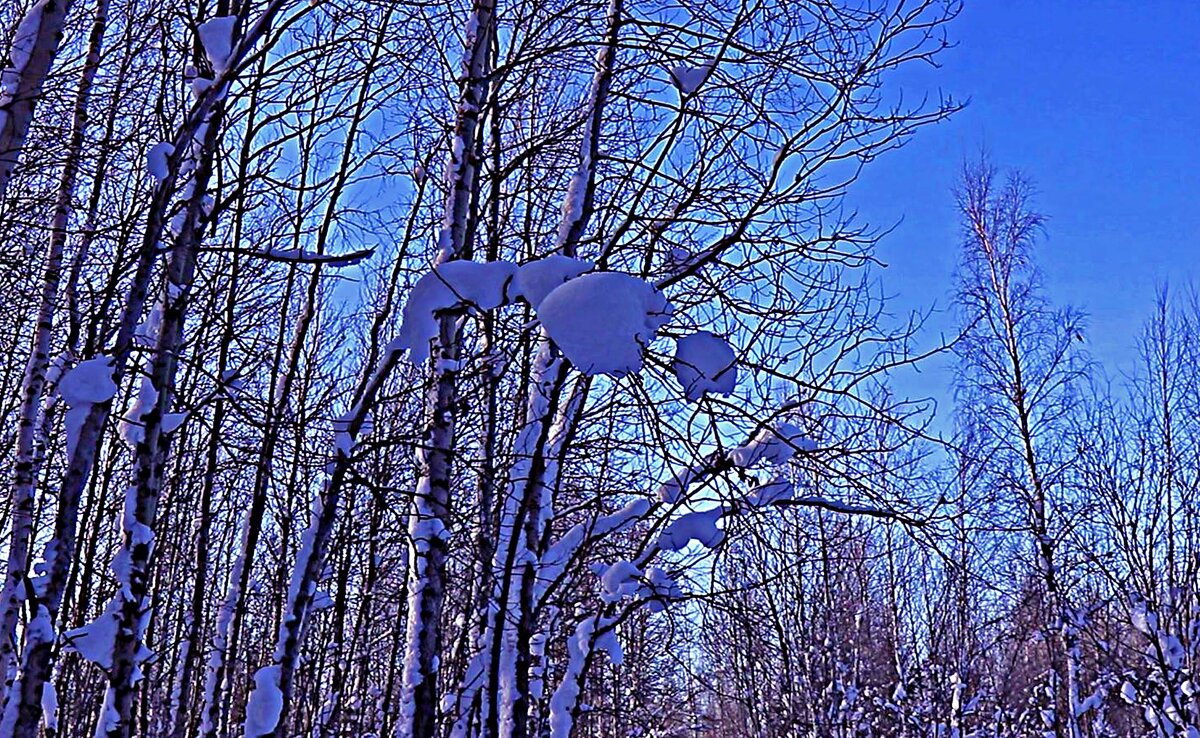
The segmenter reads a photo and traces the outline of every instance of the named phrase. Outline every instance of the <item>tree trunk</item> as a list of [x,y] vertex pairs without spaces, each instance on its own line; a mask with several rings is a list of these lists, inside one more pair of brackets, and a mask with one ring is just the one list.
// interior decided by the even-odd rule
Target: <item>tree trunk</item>
[[[166,292],[161,301],[162,313],[148,381],[153,390],[154,403],[135,419],[142,424],[141,438],[136,447],[132,487],[126,493],[123,521],[124,542],[113,565],[118,574],[118,590],[111,605],[118,623],[104,708],[95,734],[112,738],[129,738],[133,733],[133,709],[137,686],[143,677],[141,670],[149,656],[143,644],[149,612],[145,602],[149,593],[151,556],[153,552],[158,507],[171,433],[162,428],[173,402],[178,358],[183,342],[187,310],[206,218],[205,200],[223,119],[224,105],[218,102],[208,120],[204,140],[193,143],[193,155],[197,163],[191,182],[185,224],[175,243],[167,270]],[[124,572],[115,564],[122,561]]]
[[6,680],[0,699],[0,714],[3,710],[4,698],[12,684],[7,682],[15,650],[15,632],[20,606],[20,590],[26,576],[25,568],[28,563],[36,470],[36,450],[39,445],[38,433],[45,430],[38,413],[43,397],[69,221],[74,210],[72,206],[88,120],[88,108],[93,82],[99,67],[101,50],[107,22],[109,0],[98,0],[89,39],[89,47],[75,99],[71,133],[63,169],[61,173],[42,283],[42,295],[22,387],[11,495],[12,527],[6,576],[0,591],[0,677]]
[[[437,734],[438,670],[441,642],[441,621],[448,536],[450,490],[457,403],[456,365],[459,352],[458,315],[439,315],[438,347],[434,354],[434,376],[427,402],[423,447],[418,450],[419,470],[409,527],[413,543],[409,575],[408,624],[400,716],[396,733],[404,738],[433,738]],[[439,243],[438,263],[471,256],[467,234],[474,233],[472,203],[476,202],[478,184],[477,137],[481,109],[488,93],[495,6],[491,0],[476,0],[468,26],[463,84],[448,175],[448,191]]]
[[[183,635],[176,688],[172,698],[170,725],[170,738],[187,738],[194,724],[189,708],[192,701],[193,683],[197,676],[200,651],[199,647],[208,589],[209,574],[208,570],[209,544],[212,526],[212,501],[220,454],[220,439],[226,411],[227,397],[222,394],[215,403],[211,422],[212,428],[206,450],[205,465],[195,526],[196,576],[194,580],[190,611]],[[238,278],[238,256],[234,255],[231,282],[227,297],[225,334],[220,344],[217,368],[219,377],[223,376],[227,368],[229,349],[233,337]]]
[[[88,482],[102,439],[102,433],[109,417],[112,400],[86,405],[86,413],[79,422],[74,442],[67,455],[53,534],[48,549],[45,575],[39,604],[46,607],[53,623],[62,603],[76,548],[76,532],[81,492]],[[117,325],[116,336],[110,358],[113,385],[119,387],[125,377],[137,327],[144,312],[151,275],[164,232],[179,173],[177,162],[154,189],[148,208],[147,220],[137,254],[134,272]],[[10,694],[1,726],[12,726],[13,738],[35,738],[41,710],[42,688],[52,673],[55,655],[53,629],[47,628],[31,633],[24,643],[21,675]],[[220,102],[234,74],[224,71],[218,81],[206,90],[177,131],[172,143],[175,151],[182,152],[190,145],[200,127]],[[247,31],[234,51],[231,66],[232,70],[268,29],[284,0],[276,0],[266,7],[252,28]]]
[[[26,58],[13,58],[14,65],[2,71],[3,87],[10,92],[0,94],[0,209],[5,201],[9,182],[23,149],[35,107],[42,94],[43,87],[59,49],[66,17],[74,0],[40,0],[27,13],[19,24],[15,34],[30,44]],[[21,57],[15,47],[12,52],[12,57]]]

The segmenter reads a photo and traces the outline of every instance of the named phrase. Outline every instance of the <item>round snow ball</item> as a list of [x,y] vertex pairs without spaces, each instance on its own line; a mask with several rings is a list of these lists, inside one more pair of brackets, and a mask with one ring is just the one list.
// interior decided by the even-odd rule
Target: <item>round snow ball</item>
[[618,377],[641,370],[643,347],[654,339],[656,330],[670,317],[670,306],[660,292],[643,280],[618,272],[598,272],[580,276],[553,289],[537,307],[537,315],[550,338],[578,369],[588,375],[605,374]]
[[701,331],[678,340],[672,370],[682,387],[688,400],[697,400],[709,391],[729,396],[733,391],[737,381],[736,354],[724,339],[710,332]]
[[81,362],[63,376],[58,387],[59,394],[69,407],[74,408],[108,401],[115,395],[117,388],[112,379],[112,369],[111,358],[103,355],[99,355]]

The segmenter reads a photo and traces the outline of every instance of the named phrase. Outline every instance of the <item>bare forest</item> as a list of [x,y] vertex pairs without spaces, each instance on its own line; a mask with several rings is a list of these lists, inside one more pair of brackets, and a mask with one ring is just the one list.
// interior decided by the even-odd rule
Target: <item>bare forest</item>
[[[958,329],[938,336],[892,308],[874,247],[886,235],[845,205],[864,167],[961,110],[958,98],[894,82],[911,69],[937,70],[961,9],[954,0],[12,0],[0,6],[0,544],[0,738],[818,738],[1200,737],[1200,296],[1164,287],[1138,336],[1139,371],[1114,382],[1089,358],[1084,315],[1046,294],[1037,257],[1047,226],[1029,180],[985,159],[969,159],[947,199],[959,217],[958,273],[946,277]],[[936,357],[955,366],[951,406],[895,392],[890,378]]]

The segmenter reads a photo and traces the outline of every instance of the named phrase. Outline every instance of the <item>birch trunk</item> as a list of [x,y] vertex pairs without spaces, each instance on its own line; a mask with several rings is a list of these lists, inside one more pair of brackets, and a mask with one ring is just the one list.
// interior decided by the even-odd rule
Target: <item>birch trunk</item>
[[[252,572],[272,475],[274,457],[279,437],[281,419],[276,414],[291,392],[315,309],[311,303],[321,268],[315,266],[306,295],[306,299],[287,349],[286,368],[274,383],[266,408],[263,437],[257,460],[249,507],[241,528],[239,551],[234,561],[227,589],[217,616],[214,633],[210,644],[201,711],[200,737],[209,738],[215,735],[221,722],[222,707],[227,703],[224,687],[228,672],[228,654],[237,650],[244,610],[243,598]],[[245,167],[252,141],[248,136],[244,141],[240,166]],[[287,296],[291,294],[292,275],[289,274]],[[251,111],[258,92],[257,87],[252,94]],[[280,343],[283,336],[281,319]],[[235,243],[240,242],[240,234]]]
[[[453,368],[458,360],[459,320],[456,315],[440,315],[434,376],[427,402],[423,449],[418,449],[419,473],[409,527],[413,543],[409,575],[409,593],[403,680],[397,734],[406,738],[433,738],[438,730],[438,663],[441,647],[441,616],[444,597],[450,499],[450,477],[454,444],[458,378]],[[438,263],[470,256],[471,246],[466,235],[474,232],[472,204],[477,202],[478,175],[477,141],[480,112],[488,94],[495,6],[490,0],[476,0],[468,26],[462,95],[458,109],[450,164],[447,198],[439,241]]]
[[[212,430],[206,449],[205,468],[200,495],[200,507],[196,514],[196,571],[189,614],[182,640],[177,682],[172,698],[170,722],[170,738],[186,738],[194,725],[188,710],[192,700],[193,683],[198,671],[200,638],[208,589],[208,550],[212,524],[211,509],[219,459],[221,434],[226,411],[227,398],[223,394],[215,403],[211,422]],[[218,376],[224,376],[227,367],[229,349],[233,336],[239,267],[238,257],[234,254],[230,289],[227,297],[225,335],[221,343],[217,364]]]
[[0,209],[6,198],[8,185],[25,143],[35,106],[42,94],[43,87],[59,49],[66,17],[74,0],[39,0],[26,14],[18,25],[10,55],[13,65],[0,73],[0,85],[8,92],[0,92]]
[[13,466],[11,495],[12,527],[6,576],[0,591],[0,674],[6,681],[4,691],[0,698],[0,714],[3,710],[4,698],[11,686],[8,681],[15,649],[15,631],[20,609],[20,590],[26,576],[25,568],[29,555],[39,430],[45,431],[38,414],[43,398],[69,222],[74,210],[72,206],[88,121],[88,108],[92,87],[99,65],[104,35],[107,24],[108,0],[98,0],[89,39],[89,47],[75,99],[71,132],[67,153],[60,179],[42,283],[42,291],[32,344],[23,380],[18,421],[17,444]]
[[[270,483],[274,457],[282,428],[283,412],[276,414],[275,407],[286,407],[302,361],[309,331],[317,314],[317,302],[322,270],[318,263],[309,276],[303,303],[288,350],[286,369],[274,385],[257,462],[250,509],[243,525],[240,549],[218,617],[207,668],[200,734],[201,738],[210,738],[218,732],[228,669],[227,654],[236,652],[244,616],[244,596],[252,570]],[[339,202],[349,180],[354,145],[366,113],[371,76],[369,70],[361,84],[350,125],[343,144],[338,177],[327,203],[322,223],[317,235],[316,253],[324,253]],[[310,592],[302,597],[289,597],[279,631],[279,643],[297,652],[281,656],[278,648],[272,665],[280,669],[281,685],[284,673],[293,671],[311,598]],[[327,509],[323,504],[314,519],[313,538],[307,544],[322,546],[317,551],[303,547],[296,564],[296,572],[323,561],[324,544],[329,532],[317,533],[315,529],[333,525],[333,517],[326,524],[322,517],[336,515],[336,502]],[[389,14],[379,28],[370,63],[372,69],[378,57],[388,24]],[[344,469],[337,477],[336,485],[327,488],[339,494]],[[286,716],[286,706],[276,725],[283,726]],[[308,584],[302,584],[299,591],[308,592]]]
[[[497,583],[496,608],[484,606],[484,647],[467,670],[459,695],[459,711],[452,735],[461,738],[472,734],[471,711],[481,710],[476,725],[484,738],[526,738],[531,701],[530,688],[531,640],[536,630],[536,557],[540,552],[557,466],[554,460],[571,433],[576,395],[558,407],[570,373],[568,363],[560,357],[546,336],[541,335],[526,400],[526,414],[516,442],[516,466],[510,471],[495,553],[494,571],[487,581]],[[557,233],[556,250],[573,258],[594,208],[595,174],[603,116],[611,81],[623,8],[621,0],[612,0],[608,9],[606,37],[589,92],[579,163],[568,188]],[[474,694],[482,687],[486,688],[481,700]]]
[[[79,424],[74,446],[69,453],[60,490],[53,535],[47,550],[46,572],[38,605],[47,609],[51,622],[56,621],[75,556],[77,524],[81,494],[88,482],[111,410],[111,400],[92,404]],[[178,179],[177,162],[153,191],[131,281],[117,326],[116,335],[110,356],[113,384],[119,387],[125,377],[137,327],[145,310],[151,274],[166,227],[166,222]],[[36,738],[41,711],[42,690],[54,667],[55,639],[52,627],[28,633],[23,648],[21,674],[10,693],[0,727],[11,728],[13,738]],[[178,130],[172,143],[176,151],[184,151],[190,144],[203,123],[219,103],[234,76],[233,71],[226,71],[197,101]],[[257,41],[265,35],[282,6],[282,0],[277,0],[268,6],[234,49],[230,62],[230,70],[234,70]]]
[[[517,614],[513,684],[515,699],[508,702],[511,713],[505,723],[511,729],[506,738],[528,738],[533,696],[530,689],[530,673],[532,665],[531,640],[537,631],[537,560],[543,552],[544,539],[558,480],[559,459],[574,431],[577,403],[581,402],[586,383],[577,385],[572,392],[565,392],[570,366],[566,359],[555,359],[557,352],[547,336],[543,335],[527,403],[531,411],[529,420],[537,429],[538,443],[524,491],[522,506],[525,510],[522,548],[531,555],[521,556],[520,589],[516,604]],[[580,151],[580,162],[568,188],[556,246],[566,256],[574,257],[594,208],[596,162],[605,108],[611,83],[623,8],[622,0],[611,0],[607,14],[607,32],[590,90],[585,129]]]
[[[113,600],[118,624],[105,702],[95,734],[109,738],[128,738],[133,732],[132,716],[137,684],[143,677],[140,669],[150,656],[142,641],[150,611],[146,602],[150,588],[150,564],[154,546],[157,511],[171,434],[163,428],[164,417],[171,411],[179,352],[182,348],[188,304],[206,219],[205,201],[224,114],[224,103],[217,103],[206,123],[204,140],[194,143],[196,163],[183,229],[176,240],[167,269],[166,291],[162,301],[162,312],[149,378],[155,402],[137,419],[142,425],[141,439],[136,448],[132,486],[126,494],[123,522],[124,542],[113,565],[118,571],[118,591]],[[125,571],[119,571],[116,563],[121,562]]]

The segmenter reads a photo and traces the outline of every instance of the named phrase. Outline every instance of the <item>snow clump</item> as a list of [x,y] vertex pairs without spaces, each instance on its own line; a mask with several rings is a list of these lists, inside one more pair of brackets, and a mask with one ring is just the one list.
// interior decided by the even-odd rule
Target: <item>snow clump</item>
[[709,77],[716,65],[716,60],[709,60],[695,66],[681,64],[671,67],[670,73],[673,80],[683,95],[689,95],[695,92]]
[[721,505],[707,510],[688,513],[680,517],[665,527],[658,538],[658,547],[665,550],[679,551],[686,547],[693,539],[707,548],[713,548],[720,544],[724,538],[724,532],[716,523],[725,515],[725,509]]
[[233,45],[233,33],[237,19],[236,15],[215,17],[200,25],[197,30],[206,55],[214,72],[220,74],[226,70],[231,56]]
[[747,443],[730,451],[730,461],[737,467],[745,468],[760,464],[781,465],[787,463],[794,455],[797,450],[811,451],[816,449],[816,443],[806,437],[799,428],[789,423],[781,423],[773,428],[764,428]]
[[422,364],[429,356],[429,344],[438,334],[438,313],[464,304],[483,310],[491,310],[505,303],[507,287],[515,275],[516,266],[508,262],[476,262],[465,260],[456,260],[440,264],[420,278],[413,287],[403,311],[403,320],[396,339],[398,347],[409,350],[409,361]]
[[616,272],[595,272],[570,280],[550,292],[537,308],[537,315],[550,338],[583,374],[619,377],[641,370],[643,349],[655,338],[656,331],[670,318],[671,307],[662,294],[650,284],[634,276]]
[[160,182],[165,180],[169,175],[169,158],[174,152],[174,145],[169,142],[160,142],[151,147],[147,154],[147,168],[150,175]]
[[112,358],[102,355],[98,355],[93,358],[81,362],[64,376],[58,385],[58,392],[69,408],[65,415],[64,421],[67,437],[67,454],[73,455],[82,426],[93,405],[111,400],[118,390],[112,378]]
[[674,360],[671,368],[682,387],[688,400],[696,401],[709,392],[725,395],[731,394],[735,388],[737,377],[736,357],[734,351],[724,339],[708,331],[701,331],[677,340]]
[[547,295],[560,285],[593,269],[595,264],[589,261],[569,257],[559,254],[552,254],[542,258],[529,262],[519,267],[516,274],[516,290],[535,310]]
[[271,734],[277,726],[283,707],[283,696],[279,686],[280,666],[274,665],[258,669],[254,677],[255,685],[247,702],[244,735],[248,738]]

